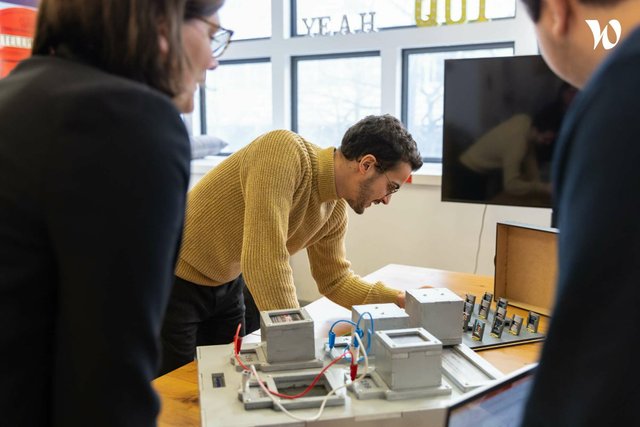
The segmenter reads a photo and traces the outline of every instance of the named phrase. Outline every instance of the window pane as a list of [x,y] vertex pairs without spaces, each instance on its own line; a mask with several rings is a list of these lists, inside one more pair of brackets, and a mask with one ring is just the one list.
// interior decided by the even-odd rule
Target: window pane
[[405,65],[406,91],[403,95],[405,100],[405,109],[403,115],[406,119],[407,128],[417,142],[423,158],[442,159],[442,128],[444,84],[444,59],[453,59],[502,56],[513,56],[513,47],[496,48],[452,51],[419,52],[405,51],[406,56]]
[[297,77],[297,120],[294,126],[298,133],[311,142],[324,147],[340,145],[343,134],[354,123],[367,115],[381,113],[381,67],[380,56],[375,56],[343,57],[307,59],[299,58],[295,61]]
[[234,34],[232,40],[238,40],[262,38],[271,38],[271,0],[233,0],[226,2],[219,12],[219,16],[223,27],[233,30]]
[[206,126],[207,134],[214,135],[230,144],[223,149],[223,153],[232,153],[241,148],[266,131],[271,130],[273,126],[272,111],[272,95],[271,62],[223,63],[216,70],[207,72],[207,87],[205,91]]
[[[364,29],[368,30],[372,19],[371,14],[373,12],[373,25],[375,29],[394,27],[416,26],[416,0],[294,0],[296,17],[295,35],[303,35],[316,34],[320,32],[320,17],[326,17],[321,21],[327,26],[323,33],[344,33],[346,29],[344,22],[345,16],[350,32],[355,32],[363,29],[364,18]],[[510,17],[515,17],[516,0],[466,0],[466,21],[472,21],[478,19],[483,4],[485,12],[485,18],[492,19]],[[450,4],[450,19],[456,21],[461,19],[462,5],[462,0],[421,0],[420,19],[426,19],[431,13],[431,5],[435,2],[437,13],[437,21],[440,25],[446,21],[446,7]]]
[[194,94],[194,109],[190,117],[191,130],[193,135],[200,135],[202,127],[201,123],[200,96],[201,98],[200,90],[196,90]]

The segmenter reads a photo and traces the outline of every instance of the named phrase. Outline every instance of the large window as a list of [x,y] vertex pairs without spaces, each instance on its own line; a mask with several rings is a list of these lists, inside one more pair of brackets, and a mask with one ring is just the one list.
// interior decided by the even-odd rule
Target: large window
[[234,31],[233,40],[237,41],[241,40],[267,38],[271,37],[272,32],[271,11],[271,0],[232,0],[226,2],[219,12],[219,16],[223,27],[228,28]]
[[217,136],[229,144],[223,150],[223,154],[233,153],[263,133],[272,129],[272,87],[271,64],[267,58],[248,61],[222,61],[220,65],[216,70],[208,72],[206,87],[202,96],[203,102],[204,119],[201,123],[201,132]]
[[[207,74],[207,88],[196,95],[196,113],[186,118],[196,135],[202,132],[217,136],[229,143],[223,153],[231,153],[242,147],[264,132],[275,129],[291,129],[321,146],[338,145],[347,128],[366,115],[389,113],[403,120],[420,145],[421,152],[427,161],[440,162],[442,147],[443,77],[444,59],[482,56],[535,54],[538,50],[532,24],[524,9],[514,0],[229,0],[220,11],[222,25],[235,31],[231,46],[225,53],[219,68]],[[477,23],[479,15],[488,19]],[[434,12],[436,23],[429,21]]]
[[496,45],[494,46],[472,46],[461,49],[409,49],[403,51],[403,98],[402,118],[408,129],[418,143],[421,154],[425,160],[433,162],[440,162],[442,157],[442,128],[444,84],[444,60],[453,59],[501,56],[511,56],[514,52],[513,45]]
[[293,106],[293,130],[317,145],[326,147],[339,145],[345,131],[354,123],[366,115],[381,113],[381,71],[380,58],[377,52],[367,52],[369,53],[299,57],[292,58],[293,80],[292,102]]
[[506,18],[515,16],[516,0],[347,0],[327,0],[323,1],[313,0],[293,0],[292,6],[293,34],[300,36],[365,31],[373,29],[380,29],[416,26],[416,18],[427,21],[433,7],[437,15],[436,23],[441,24],[446,23],[447,17],[452,21],[466,20],[471,21],[479,19],[481,6],[484,10],[483,18],[490,19]]

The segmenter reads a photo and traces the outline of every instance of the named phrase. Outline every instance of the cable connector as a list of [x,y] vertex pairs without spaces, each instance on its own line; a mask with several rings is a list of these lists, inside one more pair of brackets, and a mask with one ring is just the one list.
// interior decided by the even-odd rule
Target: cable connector
[[332,331],[330,331],[328,337],[328,343],[329,349],[333,349],[335,345],[336,334]]
[[242,374],[242,389],[245,393],[249,392],[250,386],[250,379],[252,375],[252,371],[243,371]]
[[352,356],[352,364],[357,364],[359,359],[360,348],[357,345],[356,347],[358,339],[354,339],[354,341],[356,344],[352,350],[350,352]]
[[[354,333],[357,334],[362,340],[362,338],[364,334],[363,330],[359,328],[356,328]],[[352,339],[352,345],[355,347],[353,348],[358,348],[358,340],[354,339]]]
[[358,365],[359,364],[351,362],[353,363],[350,366],[350,375],[351,381],[354,381],[356,379],[358,371]]
[[243,337],[237,336],[237,337],[234,344],[235,345],[234,350],[236,352],[234,353],[239,355],[241,350],[242,342]]

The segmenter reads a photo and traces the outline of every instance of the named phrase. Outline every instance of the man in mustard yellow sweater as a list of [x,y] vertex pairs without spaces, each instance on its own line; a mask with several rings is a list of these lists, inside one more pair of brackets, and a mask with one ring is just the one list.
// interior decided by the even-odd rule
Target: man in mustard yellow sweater
[[[176,279],[162,332],[163,362],[160,373],[165,373],[193,360],[196,345],[231,343],[237,326],[245,317],[244,305],[247,304],[247,334],[258,327],[255,311],[251,314],[252,296],[259,311],[299,307],[289,261],[291,254],[307,248],[312,274],[322,295],[347,308],[357,304],[394,302],[404,307],[404,292],[389,288],[381,283],[367,283],[354,274],[346,257],[344,240],[347,227],[347,204],[359,215],[372,204],[388,204],[391,197],[422,163],[415,141],[398,120],[390,115],[365,117],[345,133],[340,148],[322,149],[287,129],[268,132],[231,156],[201,179],[189,194],[182,247],[176,270]],[[247,301],[242,297],[245,284],[249,292]]]

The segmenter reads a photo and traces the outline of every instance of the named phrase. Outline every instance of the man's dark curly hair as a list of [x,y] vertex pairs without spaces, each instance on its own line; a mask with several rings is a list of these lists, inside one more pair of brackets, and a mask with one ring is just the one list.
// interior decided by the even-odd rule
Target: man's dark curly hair
[[413,172],[422,166],[423,162],[415,141],[399,120],[388,114],[377,116],[371,115],[364,118],[349,128],[343,138],[339,149],[348,160],[358,160],[369,153],[377,159],[376,168],[382,172],[392,169],[400,162],[409,163]]

